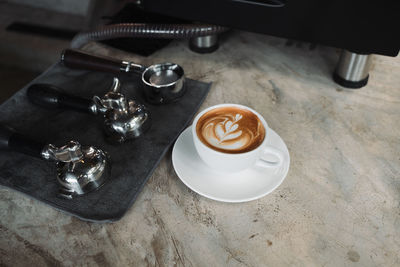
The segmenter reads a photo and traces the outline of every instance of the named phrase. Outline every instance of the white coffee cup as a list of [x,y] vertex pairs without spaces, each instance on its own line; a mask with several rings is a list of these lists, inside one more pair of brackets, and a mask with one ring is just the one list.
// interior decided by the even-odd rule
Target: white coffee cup
[[[195,147],[200,157],[207,165],[216,170],[229,173],[241,171],[255,166],[265,168],[279,168],[283,163],[283,153],[279,150],[273,147],[267,145],[269,133],[270,131],[267,123],[263,117],[256,111],[246,106],[235,104],[219,104],[208,108],[199,113],[195,118],[192,125],[192,133]],[[213,109],[221,108],[223,107],[234,107],[250,111],[258,117],[264,127],[265,131],[264,139],[260,145],[251,151],[240,153],[226,153],[215,150],[209,147],[201,141],[197,135],[196,127],[198,121],[202,115]],[[274,161],[264,160],[270,154],[276,160]]]

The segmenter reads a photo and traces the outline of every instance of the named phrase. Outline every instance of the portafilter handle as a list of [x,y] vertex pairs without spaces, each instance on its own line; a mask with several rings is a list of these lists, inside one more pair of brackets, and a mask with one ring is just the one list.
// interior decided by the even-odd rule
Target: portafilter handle
[[69,49],[67,49],[62,52],[61,57],[61,61],[65,66],[69,68],[89,70],[114,73],[127,72],[131,73],[132,72],[140,74],[144,71],[146,67],[132,62],[106,57],[89,54],[85,52]]
[[88,113],[96,113],[96,111],[92,100],[79,97],[67,94],[61,92],[61,89],[53,85],[47,84],[32,84],[27,90],[27,95],[29,100],[33,103],[40,106],[51,109],[55,109],[59,108],[70,109]]
[[0,150],[5,150],[17,152],[38,158],[54,161],[69,162],[75,162],[80,160],[83,158],[83,154],[81,150],[81,146],[78,142],[74,141],[69,141],[66,145],[59,148],[51,144],[47,144],[43,142],[39,142],[32,139],[28,137],[18,133],[11,128],[4,125],[0,125]]
[[47,84],[32,84],[27,90],[28,99],[33,103],[42,107],[51,109],[55,109],[59,108],[68,109],[94,114],[103,114],[108,110],[124,110],[128,108],[128,102],[125,97],[120,91],[120,83],[119,79],[115,77],[113,83],[109,92],[102,97],[94,96],[93,99],[87,99],[67,94],[61,92],[61,89],[53,85]]
[[38,158],[43,158],[42,153],[43,149],[46,144],[44,143],[38,142],[31,139],[30,138],[16,132],[10,127],[4,125],[0,125],[0,150],[4,150],[13,151],[21,153]]

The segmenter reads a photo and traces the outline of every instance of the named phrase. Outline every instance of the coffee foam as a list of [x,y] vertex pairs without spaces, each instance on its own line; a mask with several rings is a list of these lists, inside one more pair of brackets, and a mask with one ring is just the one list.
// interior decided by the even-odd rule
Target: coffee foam
[[221,152],[230,153],[241,153],[251,151],[260,145],[264,139],[265,133],[264,127],[259,119],[255,114],[248,110],[235,107],[220,107],[207,112],[201,116],[197,123],[196,130],[197,135],[202,142],[211,148]]

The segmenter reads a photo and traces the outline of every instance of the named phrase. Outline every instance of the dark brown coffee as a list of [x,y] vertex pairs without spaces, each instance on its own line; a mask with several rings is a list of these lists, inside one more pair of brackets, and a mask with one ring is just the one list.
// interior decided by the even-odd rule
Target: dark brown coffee
[[209,147],[220,152],[229,153],[241,153],[248,152],[258,147],[263,142],[265,135],[265,128],[257,115],[248,110],[236,107],[229,106],[225,107],[221,107],[210,110],[201,116],[196,125],[196,131],[197,135],[202,142]]

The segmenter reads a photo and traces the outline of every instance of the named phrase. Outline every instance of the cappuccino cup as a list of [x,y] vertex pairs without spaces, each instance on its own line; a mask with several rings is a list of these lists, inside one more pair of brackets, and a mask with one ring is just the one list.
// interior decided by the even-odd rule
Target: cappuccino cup
[[[267,145],[268,138],[270,130],[267,123],[263,117],[253,109],[242,105],[234,104],[220,104],[208,108],[199,113],[195,118],[192,125],[192,132],[194,144],[198,154],[203,161],[211,168],[218,171],[231,173],[241,171],[255,166],[265,168],[277,168],[281,166],[283,162],[283,153],[277,149]],[[266,160],[266,158],[273,158],[273,160]]]

